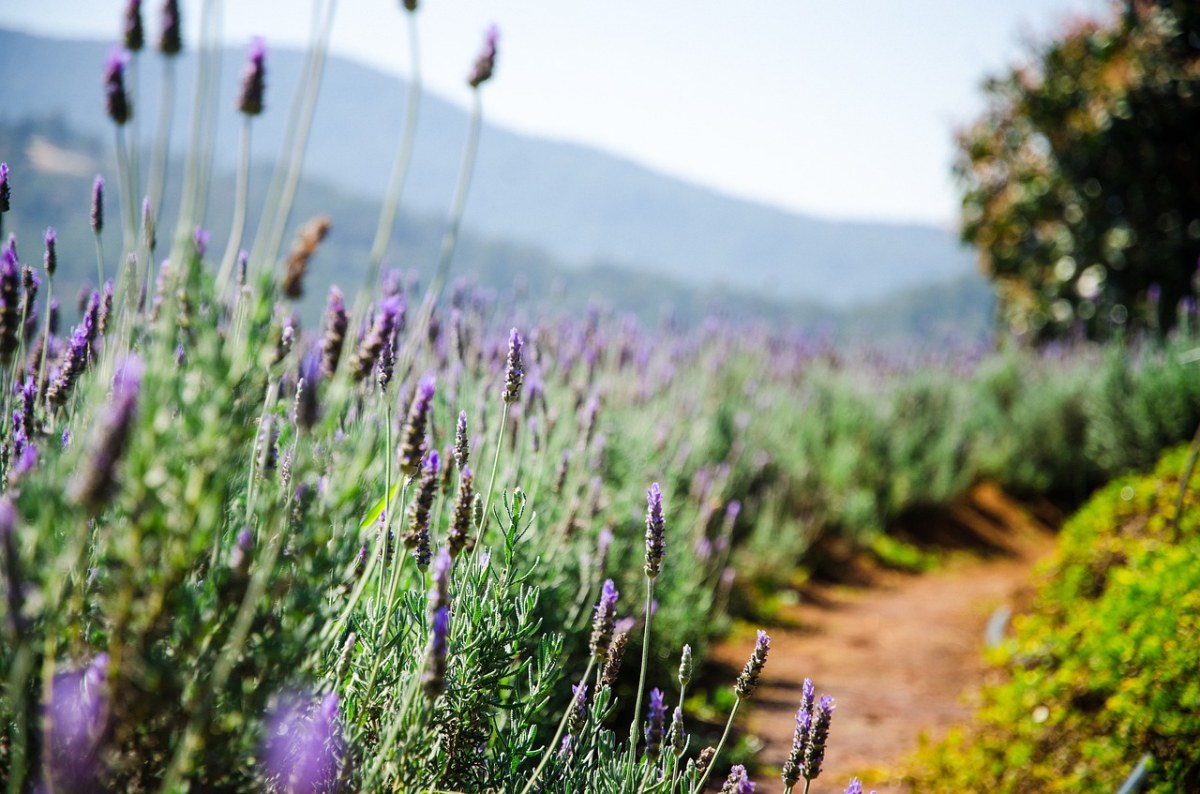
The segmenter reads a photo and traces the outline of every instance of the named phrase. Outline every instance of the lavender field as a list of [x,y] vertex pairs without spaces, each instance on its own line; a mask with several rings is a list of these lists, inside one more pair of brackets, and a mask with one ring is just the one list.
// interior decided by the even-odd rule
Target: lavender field
[[[201,40],[183,41],[176,2],[165,2],[155,32],[134,0],[102,76],[116,170],[98,175],[72,219],[22,213],[24,173],[1,164],[0,412],[0,779],[8,792],[188,791],[661,792],[863,792],[863,783],[821,774],[827,744],[838,745],[837,693],[807,679],[795,698],[795,733],[787,762],[766,770],[743,726],[765,669],[805,665],[771,652],[773,605],[811,579],[839,580],[838,559],[915,572],[941,564],[943,550],[896,529],[954,504],[979,483],[1073,509],[1112,479],[1152,470],[1168,448],[1191,439],[1200,421],[1195,301],[1170,306],[1170,331],[1033,346],[1003,338],[923,350],[841,343],[811,330],[727,313],[693,322],[649,321],[597,300],[586,312],[482,285],[455,262],[487,89],[502,65],[504,39],[492,28],[467,72],[475,104],[438,258],[395,268],[388,252],[416,132],[418,82],[397,130],[398,151],[365,272],[316,295],[309,285],[337,221],[293,213],[334,9],[315,18],[302,89],[290,100],[270,94],[270,49],[252,41],[240,76],[213,70],[220,37],[212,2],[183,10],[203,18]],[[1121,513],[1137,550],[1096,538],[1108,514],[1072,524],[1051,611],[1100,597],[1108,571],[1135,590],[1143,569],[1171,584],[1182,623],[1138,634],[1152,659],[1098,645],[1087,658],[1093,690],[997,696],[1016,724],[1042,703],[1119,700],[1127,747],[1100,746],[1081,723],[1029,739],[1029,753],[1015,756],[1001,727],[965,731],[891,775],[918,790],[1105,790],[1146,752],[1157,758],[1160,792],[1196,783],[1196,682],[1172,645],[1196,624],[1195,572],[1185,564],[1195,527],[1176,451],[1156,484],[1134,479],[1102,492],[1144,511]],[[212,118],[237,112],[243,141],[229,228],[203,228],[211,193]],[[138,70],[160,70],[168,92],[173,58],[192,47],[201,75],[188,128],[172,128],[152,97],[134,95]],[[251,208],[249,140],[263,111],[291,115],[264,206]],[[1032,670],[1070,656],[1047,623],[1038,639],[1019,633],[1006,662]],[[738,631],[755,639],[740,672],[712,663],[714,647]],[[1063,753],[1088,770],[1057,789],[1055,773],[1018,774]],[[95,286],[82,292],[59,272],[58,260],[95,262]],[[168,179],[167,142],[174,135],[189,141],[183,178]],[[216,104],[211,80],[238,81],[237,109]],[[417,42],[417,1],[395,6]],[[1142,705],[1166,728],[1135,731]],[[1166,702],[1149,681],[1180,681]],[[1123,616],[1106,613],[1112,638],[1119,645]],[[1125,689],[1104,670],[1128,667]]]

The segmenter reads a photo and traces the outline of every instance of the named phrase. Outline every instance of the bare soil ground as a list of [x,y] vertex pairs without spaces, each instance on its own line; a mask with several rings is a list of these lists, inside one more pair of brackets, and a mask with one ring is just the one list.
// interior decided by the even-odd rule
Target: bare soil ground
[[[837,703],[825,765],[811,790],[813,794],[840,793],[854,774],[862,778],[867,789],[884,794],[907,791],[901,781],[886,779],[887,772],[915,749],[922,734],[934,739],[971,714],[971,695],[985,679],[987,668],[983,660],[985,627],[991,614],[1002,604],[1018,605],[1032,588],[1035,563],[1049,555],[1054,546],[1053,529],[1062,518],[1052,508],[1023,506],[985,483],[949,510],[911,515],[899,530],[916,542],[962,549],[936,570],[921,575],[884,570],[856,570],[853,585],[812,583],[802,591],[800,603],[781,616],[781,626],[768,628],[773,645],[762,680],[741,727],[762,741],[757,779],[760,791],[781,791],[779,770],[791,747],[795,713],[804,677],[813,678],[818,694],[832,694]],[[753,638],[739,637],[716,651],[717,660],[739,670],[753,647]]]

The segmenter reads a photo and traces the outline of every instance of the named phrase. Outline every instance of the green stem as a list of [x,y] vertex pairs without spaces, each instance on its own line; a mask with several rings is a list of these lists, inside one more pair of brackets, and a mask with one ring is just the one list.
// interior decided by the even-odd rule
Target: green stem
[[244,116],[240,139],[240,152],[237,176],[234,212],[229,238],[216,281],[216,295],[221,299],[228,285],[240,247],[245,225],[250,157],[251,116]]
[[[574,706],[574,695],[572,701],[561,718],[554,736],[544,751],[539,763],[533,774],[519,794],[528,794],[536,783],[554,751],[558,746]],[[587,667],[580,680],[581,684],[587,681],[595,665],[596,660],[594,656],[589,659]]]
[[147,193],[150,199],[152,216],[157,227],[161,209],[162,196],[164,188],[174,105],[175,61],[173,57],[164,56],[162,60],[162,80],[159,104],[159,114],[155,146],[151,161],[147,187]]
[[420,63],[418,46],[419,42],[416,13],[407,13],[410,44],[411,64],[402,137],[386,197],[382,207],[376,233],[370,254],[364,292],[359,295],[364,300],[372,291],[377,281],[380,267],[387,248],[396,219],[396,215],[414,149],[421,89]]
[[98,287],[102,290],[105,280],[104,255],[101,235],[98,233],[94,235],[96,256],[97,262]]
[[736,699],[726,723],[723,733],[711,761],[695,787],[692,789],[691,794],[700,794],[703,790],[705,784],[713,769],[717,764],[721,752],[728,738],[735,716],[742,701],[740,695]]
[[477,553],[482,542],[485,530],[490,514],[490,508],[498,467],[498,463],[502,447],[510,405],[506,402],[504,405],[488,487],[485,497],[483,513],[480,523],[477,529],[473,554]]
[[115,130],[118,165],[118,181],[121,198],[124,239],[124,251],[134,251],[136,232],[136,222],[134,205],[133,186],[131,181],[129,159],[123,125],[117,125]]
[[640,722],[641,706],[644,694],[645,682],[647,677],[648,661],[650,650],[650,633],[652,604],[655,581],[654,577],[646,576],[646,594],[643,643],[640,673],[633,720],[630,729],[630,755],[631,763],[637,759],[638,733]]

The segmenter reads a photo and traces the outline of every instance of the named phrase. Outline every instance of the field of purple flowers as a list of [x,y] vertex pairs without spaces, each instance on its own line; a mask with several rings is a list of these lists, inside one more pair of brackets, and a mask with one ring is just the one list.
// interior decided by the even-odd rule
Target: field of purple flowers
[[[85,297],[76,327],[60,329],[54,278],[59,254],[54,231],[12,229],[0,261],[0,479],[0,619],[0,773],[9,791],[630,791],[699,793],[711,779],[738,793],[754,788],[724,749],[735,714],[752,696],[771,644],[764,633],[737,681],[728,723],[692,725],[685,708],[695,668],[730,621],[732,595],[783,584],[830,537],[899,563],[910,551],[885,533],[909,509],[948,503],[985,478],[1015,490],[1077,499],[1118,472],[1147,465],[1200,422],[1200,385],[1190,371],[1192,310],[1175,338],[1117,347],[890,356],[837,349],[797,332],[715,320],[695,328],[649,327],[610,311],[537,316],[450,276],[486,84],[495,66],[498,36],[490,31],[469,78],[476,98],[471,135],[440,259],[412,280],[383,267],[414,128],[412,101],[365,286],[331,290],[320,324],[306,329],[296,307],[329,222],[291,223],[290,211],[334,7],[316,18],[308,88],[296,97],[263,224],[251,237],[244,228],[247,163],[243,161],[233,228],[212,235],[198,226],[206,200],[212,94],[200,79],[183,184],[162,184],[169,119],[144,170],[130,141],[130,115],[154,104],[130,99],[133,69],[150,67],[140,2],[127,3],[124,49],[114,50],[104,77],[119,166],[90,196],[99,289]],[[835,701],[804,689],[783,790],[809,790],[819,775]],[[245,139],[265,104],[267,50],[255,41],[240,80]],[[181,46],[177,3],[165,2],[154,65],[168,73]],[[0,166],[0,218],[21,199],[21,175]],[[201,75],[218,45],[210,2],[202,3]],[[171,230],[155,210],[165,190],[179,190],[182,209]],[[415,37],[417,2],[402,4]]]

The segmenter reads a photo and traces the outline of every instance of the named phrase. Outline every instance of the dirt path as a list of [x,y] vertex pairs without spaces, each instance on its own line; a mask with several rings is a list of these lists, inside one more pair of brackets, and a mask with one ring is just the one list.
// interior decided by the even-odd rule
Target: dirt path
[[[966,540],[976,553],[955,555],[945,566],[924,575],[874,572],[865,587],[814,585],[803,592],[801,603],[784,615],[785,626],[770,628],[773,648],[744,729],[761,739],[759,791],[780,791],[779,769],[789,752],[803,678],[813,678],[818,694],[832,694],[837,703],[824,770],[812,788],[813,794],[840,793],[854,774],[881,794],[906,791],[897,781],[884,780],[881,771],[914,750],[922,733],[936,737],[971,713],[966,696],[982,682],[987,671],[982,659],[986,623],[997,606],[1017,600],[1031,587],[1033,564],[1053,551],[1053,538],[1047,523],[1005,497],[997,488],[979,486],[956,507],[928,520],[944,524],[925,528],[926,534]],[[742,639],[719,648],[716,658],[738,669],[748,656],[753,640]]]

